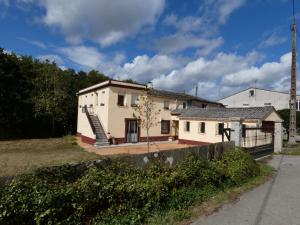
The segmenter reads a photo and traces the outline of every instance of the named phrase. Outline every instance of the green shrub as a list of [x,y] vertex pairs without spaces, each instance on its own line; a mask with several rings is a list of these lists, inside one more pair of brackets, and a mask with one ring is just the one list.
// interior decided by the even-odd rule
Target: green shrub
[[259,168],[255,161],[247,154],[239,150],[227,152],[221,160],[208,162],[191,155],[173,168],[158,161],[151,163],[144,168],[134,168],[119,162],[102,166],[90,168],[66,166],[51,168],[41,169],[31,174],[18,176],[11,182],[4,185],[0,198],[0,224],[16,224],[20,225],[43,224],[77,224],[88,223],[92,221],[96,224],[141,224],[154,212],[174,209],[179,210],[187,208],[196,200],[203,201],[223,188],[224,184],[238,185],[259,173]]
[[241,150],[237,149],[233,151],[229,151],[225,153],[220,161],[216,162],[215,166],[218,167],[219,170],[223,170],[225,177],[229,179],[229,183],[236,185],[242,184],[251,178],[258,175],[260,170],[259,166],[253,158],[247,153]]

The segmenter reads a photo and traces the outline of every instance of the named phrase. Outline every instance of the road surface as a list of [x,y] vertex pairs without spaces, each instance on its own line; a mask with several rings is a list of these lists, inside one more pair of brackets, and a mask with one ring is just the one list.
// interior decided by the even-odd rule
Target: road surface
[[206,217],[202,217],[195,221],[192,225],[300,225],[300,156],[285,156],[277,155],[269,162],[277,171],[271,180],[247,193],[243,194],[237,202],[230,204],[226,204],[216,212]]

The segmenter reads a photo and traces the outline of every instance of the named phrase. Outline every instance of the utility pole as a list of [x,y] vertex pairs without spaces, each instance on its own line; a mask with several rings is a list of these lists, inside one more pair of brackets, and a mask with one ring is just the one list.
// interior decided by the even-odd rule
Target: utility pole
[[[292,53],[291,72],[291,80],[290,99],[290,115],[289,134],[289,144],[295,144],[296,142],[295,138],[296,134],[296,81],[297,77],[296,64],[296,31],[297,33],[296,27],[295,14],[294,17],[292,27]],[[293,2],[293,15],[294,13],[294,0]]]

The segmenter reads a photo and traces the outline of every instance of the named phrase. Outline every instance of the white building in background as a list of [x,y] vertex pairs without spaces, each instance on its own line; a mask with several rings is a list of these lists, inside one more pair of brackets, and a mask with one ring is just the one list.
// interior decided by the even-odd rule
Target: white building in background
[[[250,88],[241,91],[224,98],[218,100],[218,102],[223,104],[224,106],[228,108],[247,107],[257,107],[272,106],[277,110],[285,109],[289,108],[289,101],[290,97],[289,93],[285,93],[281,92],[268,90],[257,88],[250,87]],[[300,111],[300,96],[297,96],[297,102],[296,107],[297,111]]]

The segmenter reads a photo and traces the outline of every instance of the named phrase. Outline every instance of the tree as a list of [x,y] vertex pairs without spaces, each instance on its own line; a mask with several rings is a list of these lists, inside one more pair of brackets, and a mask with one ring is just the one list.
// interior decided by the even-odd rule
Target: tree
[[137,101],[137,105],[135,108],[135,112],[139,115],[135,115],[138,119],[140,128],[144,129],[146,130],[147,138],[147,144],[148,154],[149,152],[149,136],[150,128],[151,128],[155,126],[160,122],[157,120],[157,116],[160,114],[160,110],[155,108],[156,107],[153,100],[149,92],[145,95],[140,95]]

